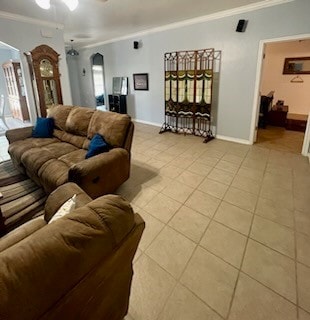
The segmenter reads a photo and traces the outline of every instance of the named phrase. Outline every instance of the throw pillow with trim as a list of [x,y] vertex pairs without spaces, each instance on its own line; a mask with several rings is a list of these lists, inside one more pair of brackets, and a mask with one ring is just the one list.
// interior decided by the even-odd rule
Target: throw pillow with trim
[[68,214],[74,210],[76,205],[76,194],[74,194],[71,198],[66,201],[57,211],[48,223],[51,223]]

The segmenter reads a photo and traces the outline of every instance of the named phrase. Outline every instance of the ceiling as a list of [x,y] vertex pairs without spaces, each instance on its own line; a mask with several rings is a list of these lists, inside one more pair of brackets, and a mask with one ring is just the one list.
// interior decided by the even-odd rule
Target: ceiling
[[45,10],[36,5],[35,0],[0,0],[0,11],[25,16],[29,18],[38,19],[42,21],[62,24],[64,27],[65,43],[69,43],[70,39],[74,39],[75,44],[79,46],[84,46],[106,41],[169,24],[185,20],[216,13],[225,10],[232,9],[251,4],[260,3],[281,2],[281,0],[189,0],[79,0],[79,7],[71,13],[61,0],[51,0],[51,9]]

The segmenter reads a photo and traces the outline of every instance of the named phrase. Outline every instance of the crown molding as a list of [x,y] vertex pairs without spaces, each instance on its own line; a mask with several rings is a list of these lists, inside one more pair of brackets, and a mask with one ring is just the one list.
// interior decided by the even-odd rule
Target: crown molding
[[143,36],[164,31],[169,30],[200,23],[219,19],[248,12],[266,8],[277,5],[279,5],[295,1],[296,0],[264,0],[257,3],[252,4],[232,9],[222,11],[211,14],[198,17],[191,19],[184,20],[179,22],[173,23],[158,27],[120,37],[115,38],[100,42],[88,45],[82,46],[79,48],[91,48],[106,44],[120,41]]
[[14,14],[8,12],[2,11],[0,11],[0,18],[1,18],[9,20],[21,22],[33,24],[37,25],[59,29],[64,29],[64,25],[59,23],[50,22],[38,19],[27,17],[22,15]]

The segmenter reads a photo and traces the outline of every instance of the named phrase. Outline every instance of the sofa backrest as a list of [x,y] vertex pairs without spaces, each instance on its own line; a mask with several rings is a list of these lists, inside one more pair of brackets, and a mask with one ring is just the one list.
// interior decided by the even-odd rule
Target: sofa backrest
[[[88,148],[89,140],[97,133],[101,134],[108,143],[114,147],[123,147],[127,144],[126,139],[127,134],[130,127],[131,119],[129,115],[112,112],[105,112],[84,107],[80,107],[60,105],[56,105],[48,110],[48,117],[54,117],[55,127],[54,135],[63,141],[71,143],[79,147]],[[77,139],[73,136],[78,136],[82,138]]]
[[87,137],[90,139],[97,133],[101,134],[108,143],[114,147],[123,147],[126,138],[127,130],[131,120],[129,116],[125,114],[120,114],[113,112],[109,112],[95,111],[91,119],[89,124]]

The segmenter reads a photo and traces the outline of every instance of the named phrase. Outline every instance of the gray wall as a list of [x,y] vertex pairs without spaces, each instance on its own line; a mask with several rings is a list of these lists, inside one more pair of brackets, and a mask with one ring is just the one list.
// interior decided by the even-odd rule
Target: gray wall
[[[94,53],[98,52],[104,55],[106,88],[109,94],[112,89],[112,76],[129,76],[128,113],[134,118],[148,122],[162,124],[164,120],[164,53],[179,50],[187,50],[207,48],[211,47],[222,51],[222,62],[221,66],[217,118],[217,134],[238,139],[249,140],[251,123],[258,51],[260,40],[300,34],[310,33],[310,24],[309,20],[310,0],[294,0],[296,1],[284,4],[193,25],[155,33],[127,40],[120,41],[81,50],[78,62],[78,72],[81,79],[80,86],[73,88],[73,92],[79,91],[81,99],[79,104],[83,105],[94,106],[89,57]],[[149,91],[133,91],[133,73],[149,73]],[[239,19],[249,19],[248,27],[245,33],[236,33],[235,29]],[[141,40],[143,44],[141,49],[133,50],[133,40]],[[82,67],[86,69],[86,77],[81,77]]]
[[[19,50],[23,74],[24,76],[27,95],[27,102],[30,109],[30,116],[33,123],[36,118],[35,108],[28,66],[24,52],[29,52],[37,46],[44,44],[48,45],[60,54],[60,60],[59,67],[61,76],[61,80],[63,99],[64,104],[72,104],[71,94],[66,57],[63,34],[63,30],[50,27],[44,27],[26,22],[15,21],[3,18],[0,18],[0,41],[5,43]],[[41,30],[45,30],[46,32],[51,34],[51,38],[44,38],[41,34]]]

